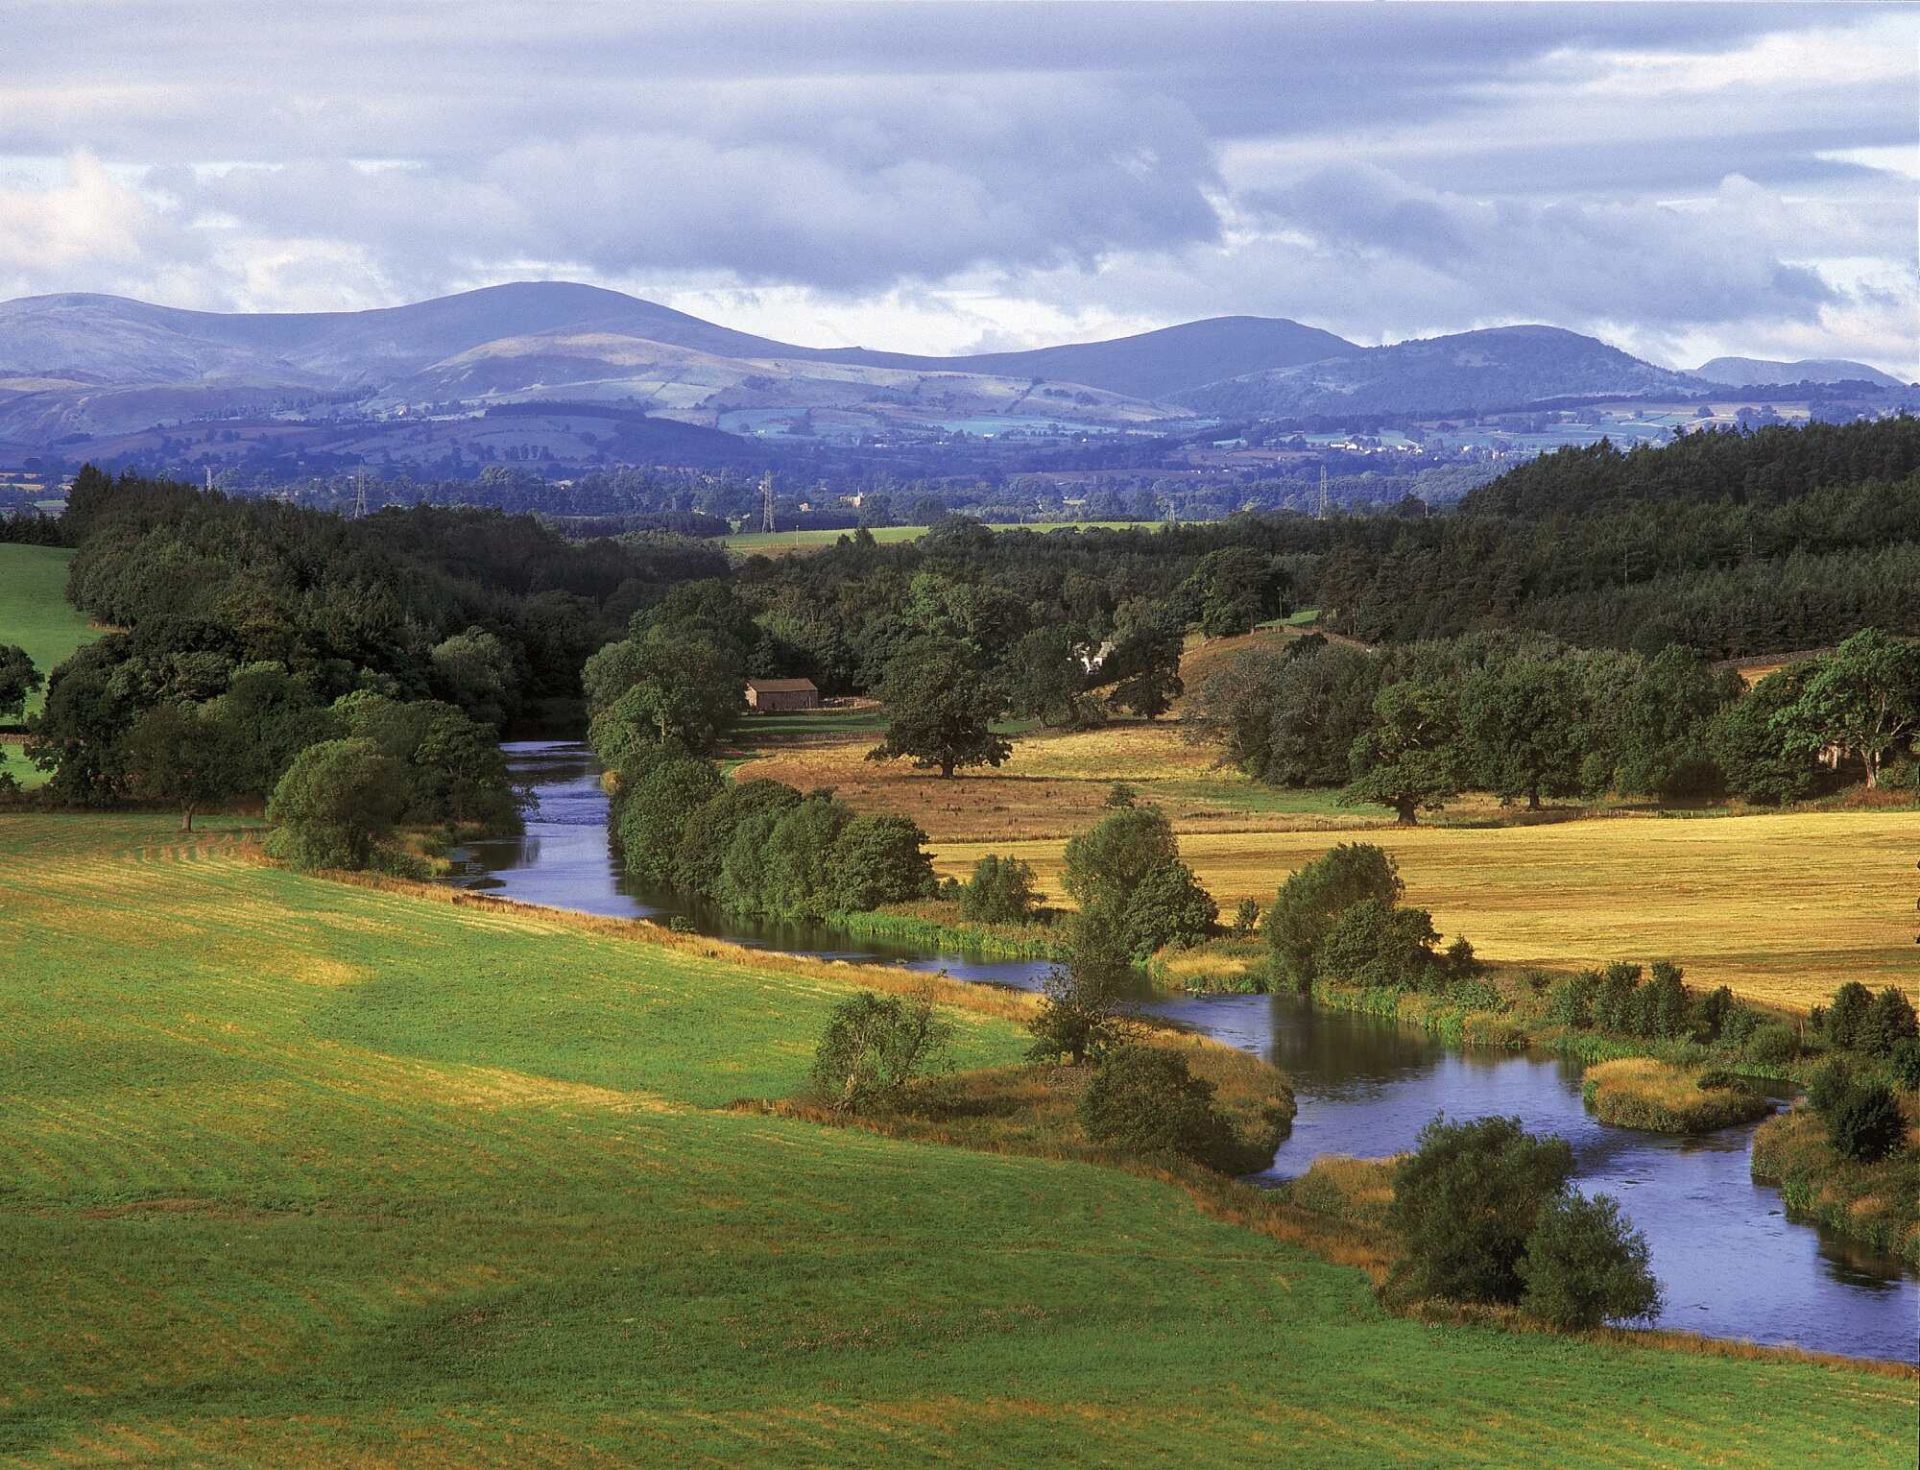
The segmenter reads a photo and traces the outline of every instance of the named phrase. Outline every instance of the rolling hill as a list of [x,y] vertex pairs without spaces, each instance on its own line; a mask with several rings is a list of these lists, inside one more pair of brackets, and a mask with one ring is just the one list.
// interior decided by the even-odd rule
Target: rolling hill
[[[573,465],[625,462],[726,463],[757,452],[752,441],[939,446],[949,435],[1056,437],[1178,428],[1182,419],[1485,411],[1590,395],[1701,394],[1704,378],[1657,367],[1589,337],[1549,326],[1511,326],[1369,348],[1292,320],[1230,315],[1104,341],[945,357],[798,345],[736,330],[616,291],[567,282],[520,282],[390,308],[353,312],[234,314],[185,310],[96,294],[50,295],[0,303],[0,457],[51,452],[109,462],[276,463],[318,471],[359,463],[439,468],[473,450]],[[1700,370],[1757,383],[1818,376],[1894,381],[1858,364],[1717,359]],[[531,404],[586,406],[621,418],[618,434],[571,422],[559,407],[539,426],[523,412]],[[508,430],[488,421],[491,409],[523,409]]]
[[1644,362],[1593,338],[1549,326],[1529,325],[1488,329],[1355,351],[1317,362],[1233,377],[1182,395],[1182,401],[1200,411],[1228,417],[1474,411],[1512,407],[1552,399],[1593,395],[1697,392],[1700,385],[1685,375]]
[[1767,386],[1803,383],[1866,382],[1882,388],[1899,388],[1905,386],[1899,379],[1865,364],[1838,359],[1810,359],[1788,362],[1738,357],[1717,357],[1692,370],[1693,375],[1713,383],[1734,386]]

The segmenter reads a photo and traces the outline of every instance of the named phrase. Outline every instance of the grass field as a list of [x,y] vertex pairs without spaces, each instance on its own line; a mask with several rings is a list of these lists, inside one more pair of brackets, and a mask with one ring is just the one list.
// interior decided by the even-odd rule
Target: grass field
[[[11,1465],[275,1466],[1206,1465],[1906,1466],[1911,1459],[1915,1382],[1780,1360],[1753,1361],[1403,1321],[1378,1310],[1361,1276],[1200,1212],[1175,1187],[1083,1164],[961,1151],[723,1108],[730,1098],[791,1092],[828,1008],[859,974],[700,942],[644,943],[613,923],[511,913],[264,869],[218,832],[180,847],[168,818],[0,817],[0,1048],[0,1259],[0,1459]],[[969,1064],[1009,1058],[1023,1045],[1003,997],[957,1014]]]
[[[850,529],[799,529],[773,532],[739,532],[723,538],[727,548],[747,555],[758,554],[772,555],[810,552],[831,546],[841,537],[854,534]],[[1090,522],[994,523],[988,527],[994,531],[1026,531],[1041,534],[1060,529],[1121,528],[1155,523],[1118,521],[1094,521]],[[923,526],[872,527],[872,536],[880,544],[895,544],[917,540],[929,529]]]
[[[1558,966],[1666,958],[1682,964],[1695,986],[1727,985],[1759,999],[1800,1008],[1822,1001],[1845,979],[1920,990],[1920,947],[1914,943],[1920,810],[1866,810],[1710,818],[1600,817],[1530,826],[1184,833],[1182,853],[1225,910],[1247,895],[1265,904],[1290,872],[1340,841],[1374,841],[1396,855],[1411,902],[1431,909],[1446,935],[1466,934],[1485,958]],[[940,842],[935,848],[937,870],[962,877],[988,851],[1015,853],[1036,866],[1042,887],[1057,895],[1062,842]]]
[[[74,553],[68,549],[0,543],[0,642],[23,646],[44,678],[76,648],[100,635],[65,599],[67,565]],[[38,784],[45,776],[21,756],[19,743],[0,738],[0,768],[11,772],[23,785]],[[28,698],[27,713],[38,711],[44,697],[38,692]]]

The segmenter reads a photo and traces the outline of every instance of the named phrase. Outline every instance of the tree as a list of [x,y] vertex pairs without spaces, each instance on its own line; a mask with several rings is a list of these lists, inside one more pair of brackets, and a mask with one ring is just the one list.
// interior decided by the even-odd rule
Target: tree
[[683,833],[692,815],[720,796],[726,784],[714,762],[690,753],[676,742],[642,747],[618,770],[614,827],[622,860],[628,873],[646,885],[663,886],[674,882]]
[[1095,1142],[1146,1156],[1170,1154],[1204,1164],[1218,1164],[1232,1156],[1235,1141],[1231,1127],[1215,1108],[1213,1084],[1192,1076],[1185,1058],[1172,1050],[1144,1045],[1127,1045],[1111,1053],[1099,1065],[1078,1103],[1078,1116],[1087,1136]]
[[0,720],[17,718],[23,713],[27,698],[42,685],[43,678],[23,648],[12,644],[0,644]]
[[1146,873],[1127,898],[1122,914],[1122,931],[1129,953],[1143,960],[1167,945],[1191,946],[1207,940],[1219,915],[1217,905],[1185,863],[1174,859],[1157,865]]
[[1354,905],[1370,899],[1389,904],[1396,903],[1404,887],[1393,858],[1377,845],[1343,843],[1294,872],[1279,889],[1267,915],[1265,927],[1276,979],[1305,993],[1317,977],[1321,945],[1341,914]]
[[1209,639],[1247,633],[1263,619],[1280,610],[1279,586],[1284,580],[1260,553],[1245,547],[1227,547],[1202,556],[1182,588],[1189,616]]
[[871,761],[910,757],[917,769],[936,769],[949,780],[961,766],[1000,766],[1011,752],[1011,744],[990,729],[1004,707],[1001,692],[979,672],[973,654],[966,645],[948,638],[925,637],[912,640],[890,661],[878,692],[889,716],[884,740],[867,755]]
[[693,751],[712,751],[730,730],[744,707],[744,664],[735,650],[721,641],[692,632],[656,627],[633,649],[597,654],[588,664],[597,676],[594,686],[603,692],[621,673],[631,681],[593,713],[588,737],[603,761],[616,765],[639,743],[676,741]]
[[1029,1054],[1037,1062],[1064,1058],[1073,1065],[1100,1057],[1131,1040],[1136,1030],[1126,1004],[1132,974],[1128,955],[1105,928],[1077,915],[1072,923],[1065,962],[1054,966],[1043,981],[1041,1006],[1027,1024],[1036,1041]]
[[1580,792],[1585,712],[1578,673],[1569,662],[1546,656],[1523,654],[1494,660],[1469,676],[1461,689],[1461,722],[1470,743],[1472,760],[1487,786],[1503,799],[1525,796],[1529,810],[1539,810],[1542,796],[1571,796]]
[[1115,807],[1090,829],[1070,839],[1064,850],[1062,883],[1084,912],[1102,911],[1115,916],[1123,914],[1134,891],[1153,870],[1178,860],[1178,845],[1170,820],[1157,806],[1146,805]]
[[1035,886],[1035,874],[1031,865],[1015,857],[989,854],[978,860],[967,883],[962,886],[959,902],[962,918],[970,922],[1018,924],[1030,920],[1042,896]]
[[1105,676],[1118,680],[1110,698],[1116,706],[1151,720],[1166,712],[1185,689],[1179,673],[1185,624],[1171,605],[1136,601],[1123,605],[1114,635],[1114,649],[1102,667]]
[[1920,1021],[1913,1006],[1898,987],[1887,986],[1877,994],[1856,1028],[1855,1043],[1860,1050],[1876,1056],[1890,1057],[1901,1042],[1920,1034]]
[[1791,739],[1781,717],[1799,703],[1805,670],[1794,666],[1763,677],[1747,694],[1723,708],[1708,730],[1706,744],[1720,769],[1728,792],[1753,803],[1781,804],[1813,796],[1819,788],[1819,770],[1809,749]]
[[1563,1139],[1529,1137],[1518,1117],[1491,1117],[1456,1124],[1438,1116],[1421,1131],[1416,1150],[1397,1166],[1389,1220],[1404,1249],[1396,1273],[1411,1295],[1467,1302],[1518,1303],[1527,1287],[1519,1267],[1542,1210],[1561,1196],[1574,1167],[1571,1148]]
[[1562,1330],[1587,1330],[1607,1322],[1651,1319],[1659,1313],[1663,1296],[1651,1269],[1647,1239],[1623,1219],[1616,1201],[1605,1194],[1588,1199],[1570,1191],[1542,1206],[1517,1268],[1524,1283],[1523,1311]]
[[1822,1027],[1830,1044],[1841,1050],[1854,1049],[1859,1043],[1860,1033],[1873,1007],[1873,996],[1865,985],[1857,981],[1848,981],[1837,988],[1825,1012]]
[[852,1113],[897,1103],[913,1081],[940,1065],[953,1037],[953,1025],[939,1017],[929,990],[905,998],[862,991],[836,1005],[817,1048],[810,1078],[815,1093],[835,1112]]
[[1003,667],[1010,712],[1018,717],[1035,719],[1050,727],[1084,724],[1086,705],[1098,708],[1097,702],[1083,696],[1087,673],[1078,659],[1070,635],[1060,627],[1042,627],[1028,632],[1012,647]]
[[1776,716],[1790,744],[1805,751],[1831,747],[1861,763],[1869,789],[1877,785],[1884,758],[1920,730],[1920,643],[1868,628],[1845,640],[1833,653],[1814,662],[1796,702]]
[[475,720],[497,730],[506,725],[517,685],[514,655],[501,639],[481,627],[471,626],[437,644],[430,653],[436,681],[451,701]]
[[383,849],[407,800],[406,778],[400,765],[366,738],[322,741],[301,751],[279,782],[267,807],[267,818],[278,827],[269,840],[268,852],[299,867],[357,870],[385,862]]
[[1460,754],[1450,691],[1438,681],[1402,680],[1384,687],[1374,701],[1374,725],[1355,740],[1350,756],[1352,779],[1340,797],[1343,804],[1378,804],[1393,807],[1400,825],[1415,825],[1419,808],[1436,809],[1461,790]]
[[1361,988],[1424,989],[1447,972],[1433,949],[1440,938],[1427,909],[1399,907],[1392,901],[1369,897],[1350,905],[1339,914],[1319,946],[1314,965],[1315,973]]
[[125,760],[133,788],[143,799],[173,803],[181,809],[181,830],[190,832],[196,811],[235,795],[241,778],[235,734],[222,720],[217,709],[209,705],[183,707],[167,703],[150,708],[134,723],[124,740]]
[[895,815],[856,815],[841,831],[830,854],[826,879],[829,908],[836,911],[865,912],[886,904],[926,898],[934,894],[935,882],[931,859],[924,847],[928,835],[907,817]]

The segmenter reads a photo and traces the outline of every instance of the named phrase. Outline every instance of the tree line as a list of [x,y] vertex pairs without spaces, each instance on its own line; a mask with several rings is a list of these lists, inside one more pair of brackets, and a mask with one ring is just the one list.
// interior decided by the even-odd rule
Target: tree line
[[1340,786],[1347,801],[1390,806],[1404,824],[1473,788],[1539,808],[1544,799],[1622,794],[1681,801],[1737,797],[1765,804],[1804,799],[1849,778],[1911,786],[1915,780],[1912,744],[1920,729],[1920,643],[1867,628],[1828,653],[1802,660],[1747,687],[1738,672],[1673,646],[1652,654],[1576,647],[1539,635],[1485,634],[1368,649],[1311,635],[1283,647],[1249,647],[1223,662],[1195,689],[1183,728],[1191,738],[1219,743],[1227,757],[1256,779],[1277,786]]

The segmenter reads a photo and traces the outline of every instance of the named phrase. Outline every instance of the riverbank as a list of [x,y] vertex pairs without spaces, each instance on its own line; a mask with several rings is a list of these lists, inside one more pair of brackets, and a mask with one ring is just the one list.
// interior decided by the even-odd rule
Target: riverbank
[[1753,1150],[1753,1177],[1778,1187],[1790,1218],[1816,1224],[1899,1257],[1911,1270],[1920,1271],[1920,1145],[1920,1127],[1915,1127],[1909,1107],[1908,1147],[1871,1165],[1842,1158],[1828,1143],[1824,1121],[1803,1105],[1766,1121],[1756,1132]]
[[[1230,1180],[1179,1181],[1070,1161],[917,1142],[730,1106],[797,1091],[831,1005],[858,987],[925,983],[902,971],[805,960],[430,887],[325,881],[261,864],[222,831],[183,841],[168,818],[19,816],[0,845],[0,937],[17,982],[0,993],[0,1024],[10,1039],[0,1249],[17,1266],[0,1304],[0,1351],[11,1366],[0,1456],[14,1463],[410,1464],[423,1446],[462,1466],[640,1463],[896,1466],[927,1451],[981,1465],[1023,1463],[1066,1441],[1091,1463],[1266,1464],[1279,1440],[1306,1462],[1357,1470],[1417,1452],[1429,1467],[1553,1462],[1586,1470],[1657,1456],[1668,1465],[1898,1466],[1908,1456],[1916,1383],[1896,1365],[1826,1364],[1705,1344],[1684,1355],[1653,1341],[1562,1338],[1406,1321],[1378,1308],[1366,1277],[1284,1239],[1280,1205]],[[953,985],[964,1069],[1019,1066],[1027,997]]]

